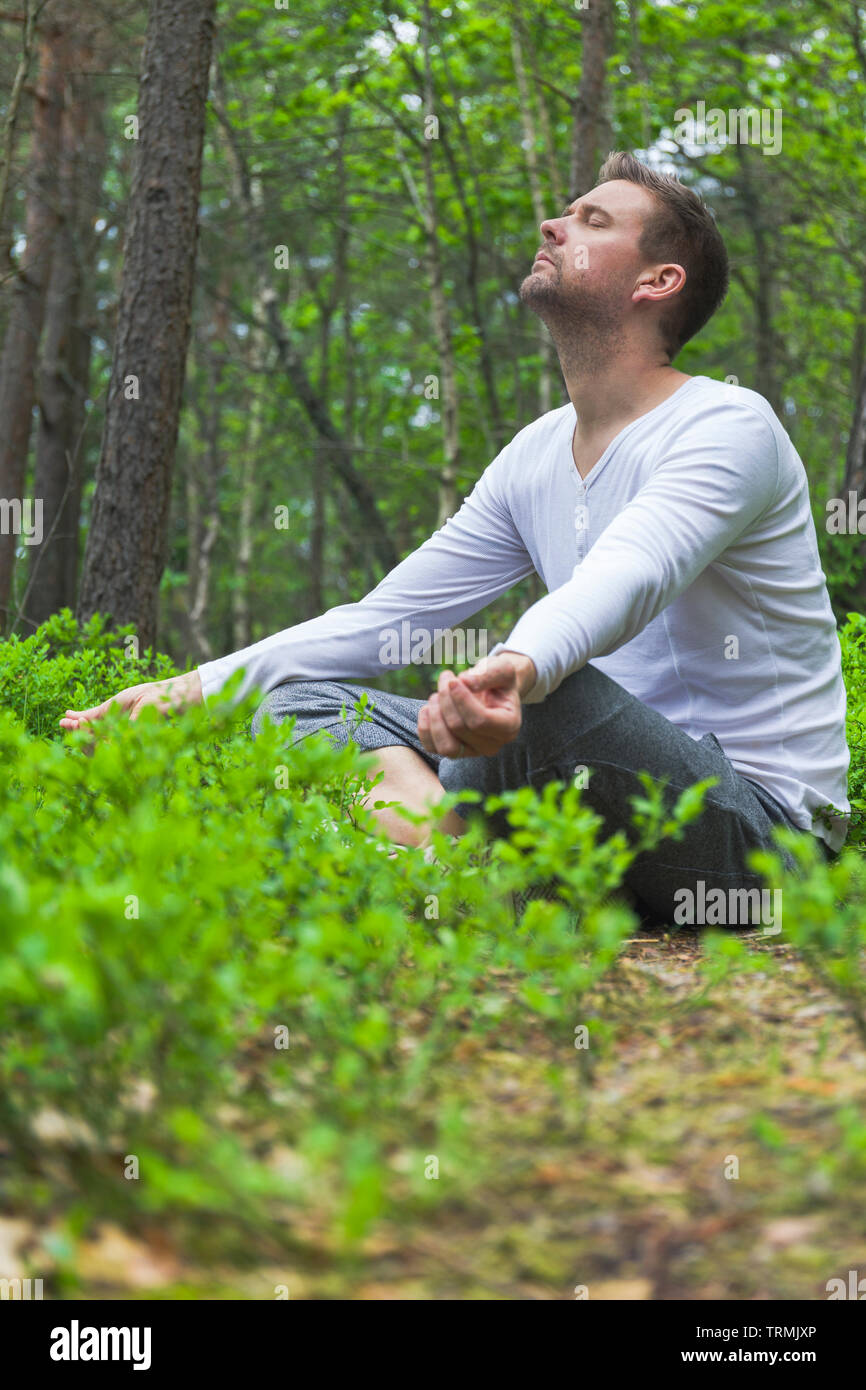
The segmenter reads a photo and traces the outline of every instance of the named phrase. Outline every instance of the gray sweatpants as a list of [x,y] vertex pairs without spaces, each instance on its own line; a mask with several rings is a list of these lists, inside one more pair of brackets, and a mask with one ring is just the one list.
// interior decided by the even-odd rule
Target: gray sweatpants
[[[769,792],[737,773],[712,732],[696,741],[590,664],[569,677],[540,704],[523,706],[523,723],[517,738],[493,756],[452,759],[427,752],[418,738],[417,721],[422,701],[338,680],[284,682],[270,692],[253,720],[254,737],[266,712],[277,722],[296,716],[292,743],[323,729],[337,747],[351,738],[364,749],[398,745],[414,748],[434,770],[446,791],[476,790],[486,796],[528,785],[539,788],[551,780],[572,781],[578,768],[590,769],[583,800],[603,818],[605,837],[621,828],[632,834],[630,798],[643,790],[636,774],[642,770],[658,780],[667,778],[666,803],[671,806],[682,789],[711,776],[719,782],[707,792],[703,814],[685,830],[681,841],[664,840],[655,851],[639,854],[626,874],[626,882],[650,918],[670,922],[681,898],[673,896],[680,890],[690,890],[699,904],[712,889],[722,889],[730,903],[732,890],[760,888],[761,880],[745,866],[748,853],[757,848],[770,848],[773,827],[793,824]],[[371,720],[360,723],[352,708],[365,690],[374,707]],[[508,835],[508,824],[502,812],[488,816],[494,834]],[[457,814],[470,815],[477,807],[457,803]]]

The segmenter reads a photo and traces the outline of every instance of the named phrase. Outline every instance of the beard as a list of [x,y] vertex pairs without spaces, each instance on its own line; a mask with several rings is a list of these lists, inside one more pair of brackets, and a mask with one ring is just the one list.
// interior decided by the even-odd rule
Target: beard
[[561,262],[534,270],[520,283],[519,298],[548,326],[564,370],[596,369],[615,357],[624,342],[620,287],[609,282],[601,285],[589,281],[585,271],[570,281],[564,281]]

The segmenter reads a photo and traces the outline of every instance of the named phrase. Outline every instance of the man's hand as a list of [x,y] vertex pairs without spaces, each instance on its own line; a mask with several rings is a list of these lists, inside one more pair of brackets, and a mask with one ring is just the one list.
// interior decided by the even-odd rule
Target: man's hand
[[517,736],[522,722],[521,698],[538,680],[533,660],[523,654],[502,652],[491,658],[484,658],[469,671],[457,676],[447,670],[440,675],[437,690],[419,712],[418,730],[421,743],[428,751],[452,758],[467,756],[491,756]]
[[201,703],[203,698],[200,678],[197,669],[182,675],[164,680],[144,683],[125,689],[101,704],[82,711],[67,710],[65,716],[60,721],[60,728],[75,730],[103,718],[114,704],[128,712],[130,720],[136,720],[144,706],[154,705],[167,714],[171,709],[180,710],[192,704]]

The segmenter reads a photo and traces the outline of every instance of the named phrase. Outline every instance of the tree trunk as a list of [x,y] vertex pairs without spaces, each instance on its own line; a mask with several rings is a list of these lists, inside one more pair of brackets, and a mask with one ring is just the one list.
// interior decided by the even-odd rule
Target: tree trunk
[[[489,451],[498,453],[511,435],[503,418],[498,389],[498,375],[501,364],[490,341],[486,314],[481,303],[480,286],[482,254],[475,223],[478,216],[483,232],[484,224],[483,200],[470,144],[461,115],[459,94],[455,86],[446,50],[440,48],[439,59],[449,86],[451,105],[446,121],[440,123],[438,135],[441,149],[451,174],[455,192],[463,217],[465,233],[465,280],[471,314],[469,321],[478,341],[479,365],[488,413],[482,419],[481,426],[485,433],[485,443]],[[466,160],[468,178],[474,185],[475,199],[469,198],[455,148],[448,132],[452,123],[456,129],[457,139]],[[401,52],[407,69],[424,90],[425,79],[413,61],[405,45],[401,45]],[[399,43],[399,36],[394,27],[393,16],[389,16],[391,31]]]
[[139,93],[140,142],[132,186],[107,413],[79,606],[81,620],[100,610],[115,624],[135,623],[142,649],[156,645],[160,582],[165,560],[172,479],[188,341],[197,240],[202,151],[216,0],[151,0]]
[[580,197],[595,186],[599,168],[610,149],[611,130],[608,112],[607,62],[611,53],[613,40],[613,20],[610,0],[593,0],[581,14],[582,43],[581,72],[578,93],[573,105],[572,145],[570,167],[570,199]]
[[[547,210],[542,190],[537,145],[537,135],[523,53],[523,28],[518,9],[513,12],[511,33],[512,59],[516,78],[524,137],[528,177],[534,216],[537,228],[552,213],[559,215],[561,208]],[[536,328],[539,346],[540,366],[539,389],[539,411],[543,414],[551,410],[554,369],[554,349],[546,326],[539,320]]]
[[[62,31],[54,23],[42,33],[40,44],[40,68],[35,100],[27,185],[26,246],[14,286],[0,365],[0,498],[22,508],[35,390],[35,374],[54,244],[58,225],[55,184],[58,169],[65,54]],[[0,628],[7,629],[11,612],[12,588],[19,524],[10,507],[5,507],[0,528]]]
[[[429,275],[433,332],[438,354],[440,374],[439,395],[443,434],[444,463],[440,478],[438,520],[439,527],[453,514],[457,506],[457,475],[459,460],[459,427],[457,373],[445,290],[439,241],[437,204],[431,139],[425,138],[422,142],[425,200],[420,199],[416,189],[413,195],[426,232],[425,256]],[[428,119],[435,115],[430,48],[431,43],[429,2],[425,0],[423,11],[424,85],[424,110]],[[409,175],[410,195],[415,187]],[[408,175],[408,166],[403,170]]]
[[850,490],[856,491],[861,498],[866,495],[866,361],[864,361],[856,387],[852,415],[852,421],[846,455],[846,467],[843,494]]
[[843,484],[843,496],[849,490],[855,490],[861,498],[866,494],[866,329],[866,276],[861,287],[861,299],[852,355],[852,388],[853,402],[852,421],[847,444],[845,470]]
[[[197,458],[195,449],[191,451],[186,476],[188,542],[187,553],[188,603],[188,625],[192,658],[197,663],[212,660],[213,653],[207,633],[207,619],[211,585],[212,557],[219,534],[220,517],[219,502],[219,483],[225,467],[220,455],[219,440],[222,410],[220,387],[223,365],[211,340],[200,347],[204,370],[200,375],[200,388],[195,394],[195,410],[197,415],[201,447]],[[214,324],[214,333],[209,338],[218,334],[218,325]]]
[[645,52],[641,42],[640,27],[640,9],[642,0],[629,0],[628,9],[629,34],[628,41],[628,61],[639,81],[641,90],[640,99],[641,131],[642,149],[649,150],[652,139],[652,127],[648,94],[651,90],[651,84],[647,68]]
[[258,457],[262,431],[262,404],[263,374],[266,363],[265,338],[262,330],[254,325],[249,336],[249,362],[256,389],[250,404],[247,431],[241,460],[240,495],[234,580],[232,592],[232,641],[235,650],[241,650],[252,643],[252,628],[249,590],[253,544],[253,522],[255,513],[256,481],[258,474]]
[[35,46],[36,0],[24,0],[24,12],[21,18],[23,26],[21,53],[4,115],[0,140],[0,267],[11,266],[11,234],[4,231],[6,206],[9,188],[12,156],[21,98],[30,69]]
[[752,297],[756,343],[755,368],[755,389],[767,399],[777,415],[781,415],[781,395],[778,370],[778,348],[775,318],[776,296],[774,250],[780,242],[769,210],[773,195],[765,180],[752,178],[751,151],[739,142],[734,147],[740,165],[743,213],[750,230],[755,251],[755,273]]
[[[82,445],[91,356],[91,332],[85,317],[85,299],[91,281],[98,241],[93,229],[94,210],[98,205],[105,158],[105,141],[102,126],[102,100],[79,77],[68,80],[61,126],[59,193],[62,219],[56,244],[46,306],[43,345],[39,377],[39,417],[33,494],[43,500],[43,543],[31,550],[31,565],[22,614],[26,627],[36,627],[63,606],[75,608],[78,572],[82,471]],[[73,71],[89,68],[94,45],[76,36],[70,47]]]

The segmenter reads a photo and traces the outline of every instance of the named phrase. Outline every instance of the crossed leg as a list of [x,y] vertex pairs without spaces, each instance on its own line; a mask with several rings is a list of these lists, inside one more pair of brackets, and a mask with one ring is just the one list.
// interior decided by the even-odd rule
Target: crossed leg
[[[365,688],[350,682],[294,681],[274,688],[257,713],[253,728],[268,713],[276,720],[296,716],[293,742],[323,729],[337,745],[352,739],[374,755],[385,777],[374,793],[374,800],[393,800],[425,816],[425,824],[413,827],[393,809],[377,812],[386,833],[398,843],[426,846],[437,823],[454,835],[464,830],[469,803],[437,819],[436,807],[443,793],[471,789],[485,796],[528,785],[539,788],[553,779],[569,782],[579,766],[588,768],[589,781],[583,798],[603,819],[605,835],[631,827],[631,798],[642,793],[639,771],[667,781],[666,804],[672,806],[680,791],[707,777],[717,778],[706,798],[704,811],[677,842],[663,841],[656,851],[639,855],[626,874],[626,883],[656,917],[670,918],[678,889],[749,889],[760,886],[760,878],[746,866],[750,850],[772,847],[772,832],[776,825],[791,824],[770,793],[737,773],[712,732],[695,740],[590,664],[567,678],[542,704],[524,706],[523,725],[516,739],[491,757],[444,758],[426,751],[418,738],[417,717],[423,702],[367,688],[373,719],[358,724],[351,711]],[[500,811],[490,819],[496,834],[508,834],[507,822]]]

